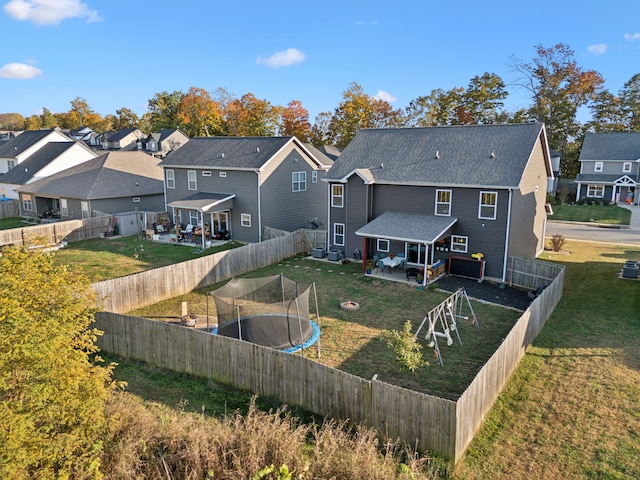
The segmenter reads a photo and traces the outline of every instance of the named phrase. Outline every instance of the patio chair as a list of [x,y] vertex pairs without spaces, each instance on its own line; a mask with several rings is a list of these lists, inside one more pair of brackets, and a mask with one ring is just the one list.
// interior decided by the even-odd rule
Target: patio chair
[[187,224],[187,225],[184,231],[184,238],[189,241],[192,241],[194,238],[194,226],[191,224]]
[[386,265],[384,264],[382,260],[378,260],[377,264],[377,269],[380,273],[384,274],[387,269]]
[[417,279],[417,277],[420,272],[421,271],[417,268],[410,267],[412,268],[407,268],[405,272],[407,282],[412,277]]

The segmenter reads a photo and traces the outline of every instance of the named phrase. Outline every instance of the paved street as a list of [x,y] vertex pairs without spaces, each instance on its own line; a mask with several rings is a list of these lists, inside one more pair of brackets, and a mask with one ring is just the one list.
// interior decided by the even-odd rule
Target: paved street
[[546,236],[550,237],[556,234],[560,234],[567,239],[573,239],[606,242],[636,244],[640,245],[640,206],[632,206],[620,205],[632,211],[630,226],[617,228],[578,223],[557,222],[552,220],[552,215],[547,223]]

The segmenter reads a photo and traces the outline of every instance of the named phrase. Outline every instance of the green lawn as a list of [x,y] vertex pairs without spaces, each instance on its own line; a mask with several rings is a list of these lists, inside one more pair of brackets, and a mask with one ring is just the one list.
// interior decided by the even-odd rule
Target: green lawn
[[618,225],[629,225],[630,221],[631,213],[629,209],[615,205],[585,205],[570,204],[566,205],[553,205],[553,215],[549,216],[549,220],[561,221],[590,222]]
[[208,248],[201,252],[198,246],[175,245],[141,239],[136,235],[124,237],[110,237],[94,239],[71,243],[66,248],[56,251],[55,261],[62,264],[75,265],[84,272],[92,283],[104,280],[128,275],[151,269],[169,265],[241,246],[238,242],[228,242],[222,246]]
[[0,230],[6,230],[10,229],[23,227],[26,225],[22,223],[23,218],[19,217],[12,217],[8,218],[0,218]]

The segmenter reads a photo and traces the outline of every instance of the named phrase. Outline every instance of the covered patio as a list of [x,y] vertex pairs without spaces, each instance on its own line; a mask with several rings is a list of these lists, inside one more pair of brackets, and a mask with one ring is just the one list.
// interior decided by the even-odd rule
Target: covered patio
[[171,210],[171,214],[176,225],[176,235],[184,241],[197,241],[204,249],[208,241],[221,240],[227,240],[231,238],[231,221],[230,217],[234,199],[237,195],[226,193],[214,193],[200,192],[181,200],[173,201],[167,205]]
[[446,245],[446,253],[450,250],[447,242],[441,243],[450,236],[453,227],[457,221],[457,217],[387,211],[377,217],[356,231],[355,234],[363,238],[362,250],[363,264],[363,275],[367,269],[367,261],[388,252],[397,252],[396,255],[403,255],[406,260],[404,269],[394,272],[394,269],[380,270],[375,264],[371,270],[371,274],[379,274],[384,278],[385,274],[406,278],[408,272],[414,275],[416,280],[422,277],[422,286],[426,286],[446,272],[446,256],[437,257],[436,244]]

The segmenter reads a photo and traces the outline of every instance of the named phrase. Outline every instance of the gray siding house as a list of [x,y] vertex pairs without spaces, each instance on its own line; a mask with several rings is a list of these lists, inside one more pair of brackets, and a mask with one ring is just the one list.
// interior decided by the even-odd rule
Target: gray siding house
[[257,242],[261,240],[263,226],[290,231],[322,222],[327,216],[327,185],[321,181],[333,162],[327,157],[319,158],[294,137],[203,137],[192,139],[176,151],[168,155],[161,164],[165,172],[165,193],[168,212],[174,222],[184,227],[189,224],[203,227],[214,237],[230,234],[234,240],[246,242]]
[[53,203],[59,206],[59,216],[62,220],[94,217],[95,212],[114,214],[137,211],[164,211],[164,185],[162,168],[158,165],[160,160],[141,152],[131,152],[113,151],[100,156],[42,179],[18,188],[21,204],[21,215],[32,217],[41,216],[44,210]]
[[637,193],[639,184],[640,164],[640,132],[612,132],[608,133],[587,133],[584,140],[579,158],[580,166],[580,173],[576,176],[577,190],[576,200],[585,199],[607,202],[624,202],[638,205],[640,200]]
[[145,138],[138,140],[137,145],[138,150],[141,150],[148,154],[158,158],[164,158],[171,152],[176,150],[189,141],[189,137],[178,129],[165,129],[149,135]]
[[543,251],[546,222],[545,206],[548,180],[552,173],[544,124],[513,124],[508,125],[453,126],[442,127],[360,130],[328,172],[325,179],[329,184],[329,251],[341,251],[344,256],[370,258],[376,255],[394,253],[405,255],[408,265],[424,269],[452,255],[472,258],[472,254],[483,253],[485,262],[484,277],[505,282],[508,255],[534,257]]

